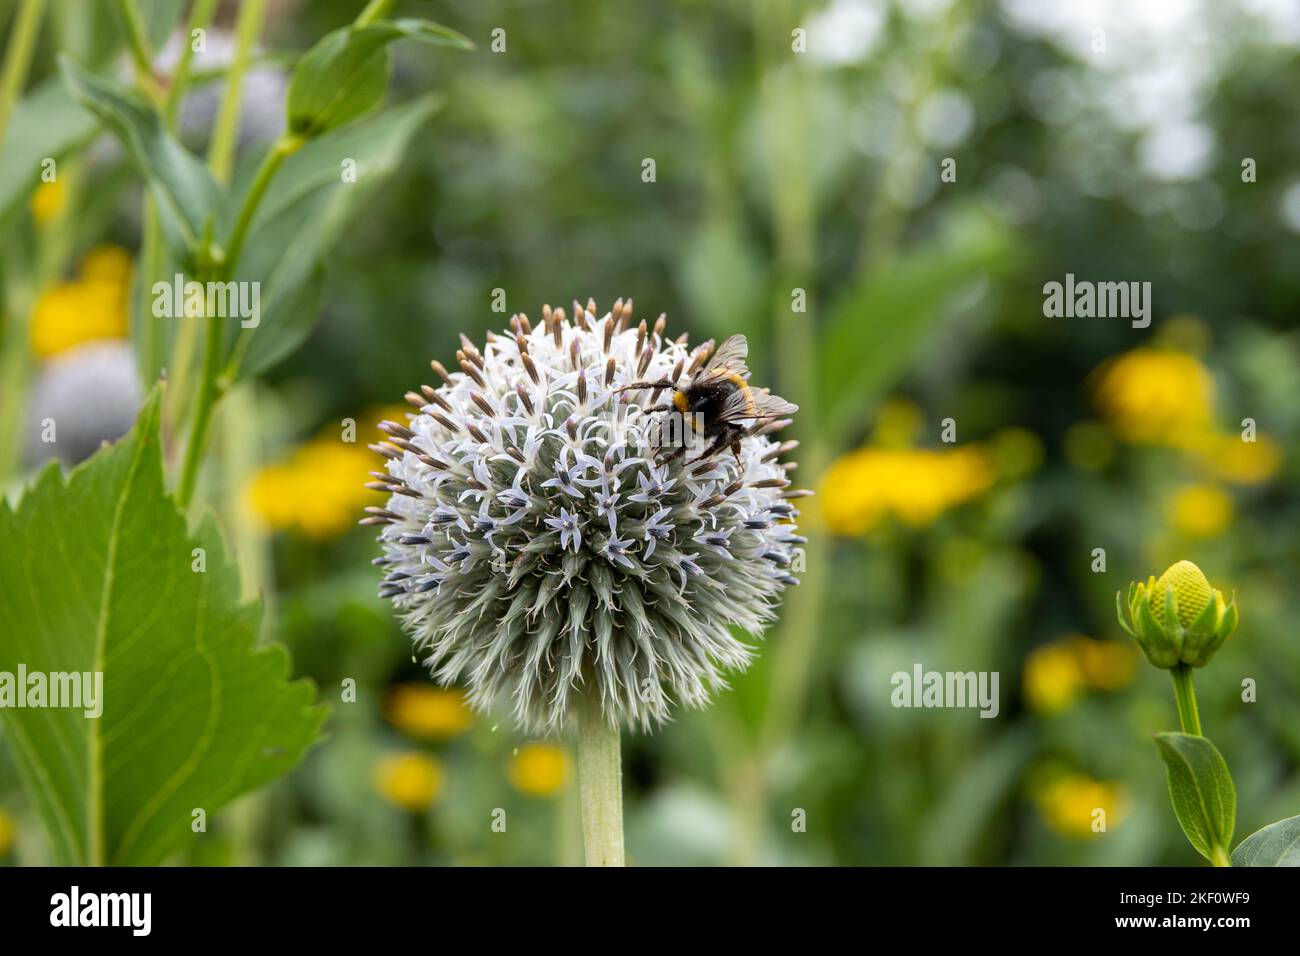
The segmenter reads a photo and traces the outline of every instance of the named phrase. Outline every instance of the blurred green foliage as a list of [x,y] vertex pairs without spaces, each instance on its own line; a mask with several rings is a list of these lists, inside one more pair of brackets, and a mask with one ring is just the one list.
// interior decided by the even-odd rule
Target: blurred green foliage
[[[210,496],[233,528],[248,580],[268,596],[267,638],[283,642],[332,707],[328,738],[295,774],[221,818],[191,857],[195,862],[543,864],[577,860],[576,804],[570,787],[540,798],[510,784],[518,736],[492,715],[445,739],[419,739],[393,725],[383,704],[394,685],[427,681],[375,586],[372,537],[363,529],[316,537],[262,530],[246,513],[245,489],[257,469],[430,378],[428,362],[542,304],[633,295],[640,318],[667,312],[669,333],[704,338],[746,331],[756,378],[800,404],[801,480],[827,501],[847,491],[819,481],[829,464],[856,447],[882,444],[882,401],[901,398],[917,417],[907,443],[942,450],[943,420],[954,420],[958,444],[1005,451],[1008,428],[1032,436],[1023,468],[998,457],[988,491],[923,523],[882,518],[866,534],[835,536],[809,507],[808,569],[755,667],[712,707],[625,743],[629,857],[634,864],[1191,864],[1197,859],[1174,824],[1152,734],[1177,728],[1167,676],[1143,664],[1107,686],[1034,666],[1067,635],[1119,642],[1113,592],[1183,557],[1198,562],[1218,587],[1237,592],[1242,625],[1198,680],[1202,719],[1236,779],[1239,838],[1300,808],[1300,534],[1296,449],[1300,446],[1300,272],[1297,268],[1300,31],[1280,6],[1200,2],[1169,23],[1104,3],[1105,51],[1095,51],[1094,20],[1025,3],[859,0],[610,4],[587,0],[409,2],[400,11],[445,23],[475,40],[478,52],[448,58],[396,47],[395,101],[438,90],[445,102],[328,256],[318,328],[219,422],[226,448]],[[1173,442],[1126,442],[1097,402],[1098,369],[1110,358],[1152,344],[1191,353],[1213,379],[1212,426],[1232,437],[1250,417],[1281,455],[1262,480],[1231,481]],[[122,157],[92,147],[81,163],[74,247],[139,244],[139,193],[121,177]],[[902,710],[890,705],[891,674],[925,669],[999,672],[1001,712],[987,721],[970,710]],[[1151,282],[1154,322],[1044,318],[1042,285],[1064,278]],[[427,811],[398,808],[375,787],[376,761],[393,751],[434,757],[442,782]],[[264,43],[297,52],[356,15],[356,2],[278,3]],[[0,739],[0,808],[18,823],[13,860],[46,859]],[[4,294],[12,303],[34,231],[24,212],[5,221]],[[1222,492],[1231,513],[1207,531],[1174,506],[1190,484]],[[54,74],[55,37],[42,37],[32,88]],[[63,29],[99,50],[113,30]],[[242,176],[261,157],[256,142],[240,150]],[[1097,806],[1107,810],[1104,834],[1089,827]],[[955,158],[956,182],[942,180],[944,158]]]

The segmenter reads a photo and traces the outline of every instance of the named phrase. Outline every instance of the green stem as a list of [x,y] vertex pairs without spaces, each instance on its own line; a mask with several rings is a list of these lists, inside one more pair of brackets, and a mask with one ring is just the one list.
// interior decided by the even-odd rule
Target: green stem
[[1180,724],[1183,733],[1199,736],[1203,735],[1196,701],[1192,669],[1184,664],[1179,664],[1171,670],[1171,674]]
[[242,100],[243,79],[251,57],[252,49],[261,30],[265,9],[265,0],[246,0],[240,7],[236,28],[236,48],[227,77],[227,84],[219,109],[209,150],[209,166],[219,183],[228,183],[232,169]]
[[1232,867],[1230,858],[1226,850],[1222,847],[1215,845],[1211,851],[1211,861],[1213,866],[1218,867]]
[[396,4],[396,0],[370,0],[370,2],[357,17],[354,26],[363,26],[385,17]]
[[193,36],[196,30],[207,28],[214,14],[218,0],[195,0],[185,31],[180,59],[173,74],[164,104],[163,113],[168,129],[174,129],[181,102],[191,74],[191,68],[194,51]]
[[[31,358],[28,317],[35,295],[17,295],[6,281],[7,300],[3,307],[0,341],[0,495],[4,490],[4,485],[17,468],[26,386]],[[15,15],[0,77],[0,145],[4,142],[8,119],[26,81],[34,48],[40,31],[44,0],[25,0]]]
[[218,376],[221,364],[223,338],[222,320],[220,316],[207,316],[207,332],[205,337],[203,367],[193,411],[193,418],[187,443],[177,493],[177,503],[182,510],[186,509],[192,500],[202,459],[211,425],[213,410],[219,394]]
[[[771,55],[778,38],[784,38],[793,7],[787,1],[754,5],[753,9],[763,89],[763,128],[772,162],[769,186],[774,222],[778,290],[773,315],[780,390],[800,403],[801,475],[810,487],[816,484],[824,464],[823,442],[814,430],[818,419],[815,393],[817,352],[812,315],[791,310],[791,289],[798,287],[810,292],[815,275],[816,229],[807,115],[808,87],[803,73]],[[800,720],[809,690],[826,597],[825,550],[820,536],[814,536],[805,549],[801,585],[789,594],[779,635],[770,643],[773,662],[769,699],[760,734],[760,763],[784,744]]]
[[305,141],[301,136],[286,133],[281,135],[264,159],[256,174],[243,203],[226,249],[224,253],[225,266],[224,270],[227,275],[233,274],[234,268],[238,261],[255,213],[272,179],[286,159],[301,148]]
[[39,32],[45,0],[24,0],[15,17],[5,57],[3,71],[0,75],[0,144],[4,139],[4,135],[10,113],[26,80],[32,55]]
[[[164,362],[164,339],[162,321],[151,314],[152,288],[162,269],[164,250],[159,213],[152,198],[146,190],[143,203],[142,237],[138,268],[138,290],[135,319],[139,323],[142,359],[140,372],[146,387],[153,382]],[[194,31],[208,27],[215,12],[217,0],[196,0],[186,25],[180,59],[172,76],[162,107],[162,113],[167,130],[175,131],[181,104],[191,76]],[[168,370],[172,380],[166,418],[168,428],[176,421],[177,410],[187,397],[184,388],[192,355],[193,336],[189,335],[187,343],[189,350],[176,352]]]
[[144,25],[134,0],[117,0],[117,8],[125,26],[129,48],[135,70],[137,83],[144,93],[156,102],[161,102],[164,96],[155,76],[153,66],[153,54],[146,35]]
[[589,693],[581,695],[576,706],[578,744],[578,771],[586,866],[624,866],[620,740],[619,729],[607,720],[597,694]]

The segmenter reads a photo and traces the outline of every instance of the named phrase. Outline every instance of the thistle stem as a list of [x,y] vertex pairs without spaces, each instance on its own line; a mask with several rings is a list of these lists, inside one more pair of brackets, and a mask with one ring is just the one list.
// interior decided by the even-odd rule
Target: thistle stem
[[1171,670],[1171,674],[1180,724],[1183,733],[1202,736],[1201,726],[1195,694],[1192,669],[1187,664],[1179,664]]
[[580,696],[576,709],[578,745],[578,773],[586,866],[624,866],[620,738],[618,727],[610,723],[604,714],[598,694],[588,693]]

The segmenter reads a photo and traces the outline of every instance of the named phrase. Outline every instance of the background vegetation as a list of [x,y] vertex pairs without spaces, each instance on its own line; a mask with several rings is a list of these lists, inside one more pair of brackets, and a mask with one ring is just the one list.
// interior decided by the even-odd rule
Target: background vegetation
[[[580,859],[569,741],[532,741],[429,684],[377,588],[372,533],[357,527],[376,420],[469,337],[506,325],[491,303],[500,288],[512,313],[594,297],[604,312],[619,295],[696,339],[745,331],[757,379],[799,404],[800,481],[819,491],[801,519],[810,537],[806,570],[755,666],[712,706],[626,744],[628,855],[633,864],[1191,864],[1197,860],[1173,821],[1151,734],[1177,726],[1167,677],[1146,665],[1115,623],[1114,591],[1186,557],[1239,599],[1243,623],[1198,683],[1204,727],[1227,758],[1238,787],[1238,835],[1300,810],[1300,534],[1296,447],[1300,432],[1299,18],[1284,0],[1066,3],[869,0],[603,3],[592,0],[405,2],[399,12],[445,23],[477,42],[469,54],[398,43],[389,100],[402,104],[432,89],[445,98],[328,253],[319,324],[298,350],[225,398],[198,498],[216,510],[248,593],[264,595],[263,640],[282,644],[330,708],[325,737],[295,770],[222,813],[177,859],[201,864],[547,864]],[[61,408],[85,436],[72,459],[126,430],[148,384],[130,339],[141,277],[142,191],[120,148],[89,125],[53,183],[30,190],[6,164],[0,196],[5,345],[3,475],[11,501],[43,457],[35,422]],[[235,180],[248,176],[282,128],[287,64],[362,6],[345,0],[271,3],[240,119]],[[54,0],[35,47],[29,90],[56,76],[59,50],[104,75],[127,74],[122,27],[107,5]],[[1043,317],[1043,284],[1065,278],[1151,282],[1153,323]],[[923,668],[999,673],[1001,713],[892,708],[890,676]],[[40,864],[50,852],[0,731],[0,861]],[[177,129],[192,149],[207,149],[232,40],[215,28]],[[220,3],[216,25],[231,30],[238,5]],[[87,123],[76,109],[42,123]],[[356,702],[340,700],[344,680],[356,680]],[[7,39],[17,3],[0,12]],[[361,441],[340,440],[350,418]]]

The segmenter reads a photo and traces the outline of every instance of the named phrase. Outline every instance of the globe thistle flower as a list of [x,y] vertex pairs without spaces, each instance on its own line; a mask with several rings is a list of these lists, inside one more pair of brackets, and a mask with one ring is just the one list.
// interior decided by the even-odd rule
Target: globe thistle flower
[[[504,334],[489,334],[482,350],[462,335],[457,372],[432,362],[441,384],[406,394],[415,410],[406,423],[384,422],[388,442],[371,447],[388,460],[372,486],[392,494],[362,522],[381,526],[382,597],[392,599],[436,681],[465,685],[475,708],[509,700],[516,722],[530,734],[559,731],[579,698],[598,703],[605,723],[646,730],[668,718],[672,701],[698,708],[753,658],[755,648],[732,635],[733,625],[757,637],[771,620],[803,540],[795,533],[796,498],[781,458],[797,444],[771,438],[789,419],[753,421],[731,451],[681,453],[660,440],[674,394],[667,382],[683,388],[709,358],[712,343],[689,349],[685,337],[666,339],[665,319],[633,326],[631,299],[596,319],[594,302],[574,305],[572,322],[562,309],[545,309],[537,327],[517,314]],[[626,388],[649,380],[659,388]]]
[[26,461],[34,467],[56,457],[69,466],[88,458],[106,442],[115,441],[130,430],[144,399],[130,342],[103,340],[89,342],[59,354],[44,365],[33,383],[27,400],[24,448]]

